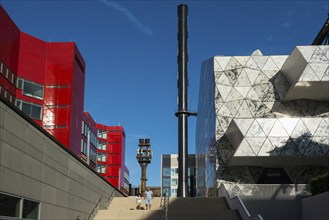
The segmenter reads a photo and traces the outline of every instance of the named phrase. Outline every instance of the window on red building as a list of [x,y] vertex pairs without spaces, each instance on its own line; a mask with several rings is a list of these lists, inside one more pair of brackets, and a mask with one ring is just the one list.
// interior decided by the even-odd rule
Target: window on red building
[[40,120],[42,119],[41,115],[42,111],[42,106],[32,103],[27,102],[17,99],[16,100],[16,104],[17,108],[18,108],[24,112],[25,114],[34,119]]
[[42,85],[32,82],[22,79],[18,79],[17,87],[22,90],[23,95],[29,96],[34,98],[41,99],[42,101],[44,92],[44,88]]

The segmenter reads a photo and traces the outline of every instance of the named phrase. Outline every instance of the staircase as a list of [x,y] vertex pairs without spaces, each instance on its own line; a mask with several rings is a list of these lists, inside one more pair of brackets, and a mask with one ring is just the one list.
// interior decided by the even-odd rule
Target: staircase
[[[229,209],[224,198],[169,198],[168,215],[166,220],[240,220],[239,214],[234,210]],[[119,220],[123,219],[130,220],[164,220],[165,211],[160,205],[161,199],[156,197],[152,201],[152,206],[151,210],[136,210],[136,201],[134,197],[130,197],[126,198],[114,198],[107,210],[100,210],[94,218],[96,220]],[[142,207],[145,207],[144,202]]]

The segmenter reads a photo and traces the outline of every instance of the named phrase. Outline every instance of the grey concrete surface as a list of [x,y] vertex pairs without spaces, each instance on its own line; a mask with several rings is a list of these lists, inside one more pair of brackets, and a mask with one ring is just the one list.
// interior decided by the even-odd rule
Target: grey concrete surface
[[[2,99],[0,101],[0,192],[37,201],[40,202],[40,219],[66,219],[87,218],[97,203],[101,198],[100,208],[106,209],[108,205],[107,201],[115,188],[108,183],[95,172],[89,168],[78,158],[68,151],[56,140],[39,126],[8,103]],[[115,192],[114,196],[124,196],[119,192]]]

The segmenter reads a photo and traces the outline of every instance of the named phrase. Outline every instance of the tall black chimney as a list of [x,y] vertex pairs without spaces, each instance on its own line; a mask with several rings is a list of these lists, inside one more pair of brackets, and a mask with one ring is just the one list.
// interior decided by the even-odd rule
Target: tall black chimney
[[178,112],[175,113],[178,118],[178,171],[179,169],[178,178],[178,188],[177,197],[188,197],[188,118],[189,114],[188,109],[188,76],[187,65],[188,61],[187,42],[188,35],[187,26],[187,19],[188,9],[187,5],[182,4],[178,6],[178,71]]

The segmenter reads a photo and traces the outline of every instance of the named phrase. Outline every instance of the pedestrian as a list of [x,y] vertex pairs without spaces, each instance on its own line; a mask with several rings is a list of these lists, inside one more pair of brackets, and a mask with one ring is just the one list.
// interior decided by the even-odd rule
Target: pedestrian
[[136,205],[137,203],[136,209],[139,210],[143,208],[141,206],[142,202],[141,194],[139,193],[136,198]]
[[145,200],[146,210],[148,209],[149,210],[151,209],[152,201],[153,193],[150,189],[149,186],[145,192],[144,191],[144,196]]

